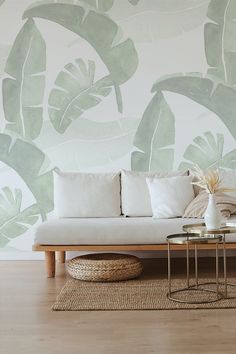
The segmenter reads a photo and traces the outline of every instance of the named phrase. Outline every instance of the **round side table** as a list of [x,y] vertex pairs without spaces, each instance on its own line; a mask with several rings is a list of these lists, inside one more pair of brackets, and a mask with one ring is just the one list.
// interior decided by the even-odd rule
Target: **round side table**
[[[195,233],[183,233],[181,234],[174,234],[170,235],[166,238],[168,245],[168,292],[167,297],[171,300],[182,303],[197,304],[216,302],[224,297],[222,293],[220,293],[219,288],[219,268],[218,245],[223,242],[223,236],[221,235],[200,236]],[[216,289],[200,288],[198,278],[198,259],[197,246],[200,244],[214,244],[216,253],[216,276],[215,283]],[[171,269],[171,245],[186,245],[186,287],[174,290],[172,290]],[[175,297],[174,294],[186,291],[200,291],[208,293],[215,293],[215,298],[208,300],[203,300],[180,299]],[[190,244],[194,246],[195,260],[195,284],[190,286],[189,265],[189,248]]]
[[226,241],[226,235],[229,236],[232,234],[236,233],[236,223],[230,222],[226,222],[218,229],[212,230],[208,230],[206,227],[205,223],[203,223],[187,224],[183,226],[183,231],[193,234],[197,235],[200,237],[213,237],[217,235],[222,235],[223,239],[223,254],[224,270],[224,274],[225,298],[227,298],[227,287],[230,286],[236,286],[236,283],[231,283],[227,282],[227,270],[226,245],[225,247]]

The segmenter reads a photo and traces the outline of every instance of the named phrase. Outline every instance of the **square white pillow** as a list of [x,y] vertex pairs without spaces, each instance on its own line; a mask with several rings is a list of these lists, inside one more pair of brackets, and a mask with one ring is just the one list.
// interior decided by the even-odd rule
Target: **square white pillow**
[[115,217],[120,216],[121,212],[120,203],[121,205],[120,196],[120,173],[96,173],[87,173],[67,172],[63,172],[57,169],[54,173],[54,199],[55,213],[57,217]]
[[160,178],[174,176],[183,175],[187,175],[188,173],[187,171],[161,172],[141,172],[121,170],[121,188],[122,210],[122,214],[129,216],[152,216],[152,210],[150,197],[146,180],[146,178],[153,178],[157,177]]
[[194,197],[194,192],[192,184],[192,176],[176,176],[178,177],[162,178],[147,178],[147,182],[151,200],[153,218],[170,218],[179,217],[183,216],[185,210],[188,205]]

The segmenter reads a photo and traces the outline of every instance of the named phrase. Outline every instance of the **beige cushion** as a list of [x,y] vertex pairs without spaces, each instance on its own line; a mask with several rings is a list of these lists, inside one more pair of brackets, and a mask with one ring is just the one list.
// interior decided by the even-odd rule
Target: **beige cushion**
[[[186,218],[201,218],[203,217],[208,204],[208,195],[205,191],[201,191],[190,203],[185,210],[183,217]],[[215,195],[216,203],[223,216],[228,219],[232,213],[233,215],[236,211],[236,198],[229,196],[231,195],[220,193],[216,193]]]
[[[138,217],[134,218],[118,217],[116,218],[76,218],[54,219],[43,223],[37,228],[35,236],[35,243],[57,245],[93,245],[138,244],[161,244],[166,243],[166,236],[170,234],[182,232],[182,226],[187,223],[202,222],[202,219],[189,219],[187,220],[182,218],[168,219],[154,219],[151,217]],[[229,235],[230,240],[236,240],[236,235]],[[236,221],[236,215],[232,220]]]

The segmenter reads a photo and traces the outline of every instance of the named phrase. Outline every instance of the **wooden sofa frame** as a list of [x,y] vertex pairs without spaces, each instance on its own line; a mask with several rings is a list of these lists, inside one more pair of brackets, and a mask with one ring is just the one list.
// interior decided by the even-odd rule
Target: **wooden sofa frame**
[[[128,245],[48,245],[34,244],[32,248],[33,251],[38,251],[45,252],[45,259],[47,275],[50,279],[51,278],[55,277],[56,263],[56,253],[58,253],[58,261],[61,263],[65,263],[67,251],[81,251],[96,252],[100,251],[107,252],[114,252],[129,251],[127,252],[136,251],[167,251],[167,244],[150,244],[134,245],[136,244]],[[215,244],[201,244],[197,246],[199,250],[215,250]],[[184,250],[186,249],[185,245],[171,245],[171,250]],[[236,243],[227,243],[226,246],[227,249],[236,250]],[[220,243],[219,249],[224,246]],[[194,247],[191,245],[190,249]]]

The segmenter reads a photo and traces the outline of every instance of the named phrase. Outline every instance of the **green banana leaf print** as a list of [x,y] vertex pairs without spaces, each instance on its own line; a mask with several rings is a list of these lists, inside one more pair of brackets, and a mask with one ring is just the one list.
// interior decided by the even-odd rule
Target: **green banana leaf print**
[[109,11],[112,7],[114,3],[114,0],[81,0],[84,2],[97,9],[98,11],[105,12]]
[[39,5],[46,4],[53,4],[57,3],[60,4],[64,4],[81,5],[81,3],[85,6],[87,6],[89,11],[92,8],[96,9],[97,11],[106,13],[107,12],[112,8],[115,0],[40,0],[42,1],[37,1],[32,4],[28,7],[28,9]]
[[5,115],[7,121],[6,128],[20,135],[22,138],[30,141],[36,138],[39,134],[41,129],[43,117],[43,102],[45,79],[43,73],[46,67],[46,48],[45,43],[33,20],[31,19],[26,22],[16,38],[6,63],[5,72],[11,76],[3,80],[3,104]]
[[216,139],[211,132],[205,132],[204,137],[198,136],[193,139],[194,144],[190,144],[187,148],[184,154],[184,158],[189,162],[182,162],[179,167],[179,169],[185,169],[192,168],[196,165],[203,169],[213,168],[221,168],[236,169],[236,149],[235,149],[224,155],[223,153],[224,147],[224,138],[223,134],[216,134]]
[[60,134],[54,129],[49,121],[45,121],[42,128],[40,136],[36,139],[37,146],[43,149],[48,158],[53,161],[54,165],[59,166],[66,170],[83,170],[105,165],[110,166],[117,164],[117,159],[128,159],[133,147],[133,141],[140,119],[126,117],[106,122],[97,122],[87,119],[79,118],[70,125],[64,134]]
[[95,65],[94,61],[89,60],[87,66],[82,59],[76,59],[74,63],[67,64],[57,77],[55,83],[55,87],[51,92],[49,98],[49,117],[55,129],[60,133],[64,133],[72,121],[80,117],[84,111],[93,107],[100,103],[103,97],[107,96],[111,91],[112,83],[109,76],[103,78],[95,82],[94,83],[95,69]]
[[114,86],[117,100],[118,110],[122,113],[122,100],[120,88],[120,85],[130,79],[137,69],[138,62],[138,58],[136,50],[132,40],[131,39],[127,39],[122,42],[118,41],[119,32],[119,28],[116,23],[105,14],[95,11],[95,9],[86,12],[81,2],[81,6],[68,4],[48,4],[36,6],[25,11],[23,18],[27,18],[38,17],[55,22],[80,36],[88,42],[94,48],[101,58],[106,66],[110,74],[110,78]]
[[6,61],[9,54],[10,50],[11,49],[9,45],[6,45],[0,44],[0,79],[3,76],[5,68]]
[[42,220],[46,220],[46,214],[53,210],[53,176],[52,171],[44,171],[45,160],[45,156],[43,152],[35,146],[20,139],[13,140],[13,138],[6,134],[0,134],[0,160],[7,165],[15,170],[24,181],[32,193],[36,201]]
[[143,116],[134,139],[134,145],[141,151],[135,151],[132,153],[131,162],[132,170],[145,171],[170,171],[173,169],[174,153],[173,145],[175,141],[175,122],[173,114],[168,105],[162,93],[158,92],[154,96],[144,112]]
[[210,67],[208,73],[216,76],[232,86],[236,84],[236,29],[235,25],[236,17],[236,0],[228,0],[214,1],[216,0],[210,2],[208,9],[207,15],[211,22],[205,24],[204,32],[205,40],[205,49],[207,62]]
[[2,188],[2,193],[0,193],[0,248],[5,247],[12,239],[17,237],[23,234],[27,231],[29,227],[35,224],[38,220],[40,212],[36,204],[33,205],[21,211],[22,197],[22,193],[20,189],[15,189],[14,193],[9,187]]
[[136,5],[138,4],[140,0],[128,0],[129,2],[130,3],[135,6]]
[[178,74],[163,78],[157,81],[152,88],[152,92],[157,92],[168,91],[183,95],[204,106],[213,112],[217,114],[234,138],[236,139],[236,90],[211,77],[204,77],[200,74],[196,73],[191,73],[189,74]]

